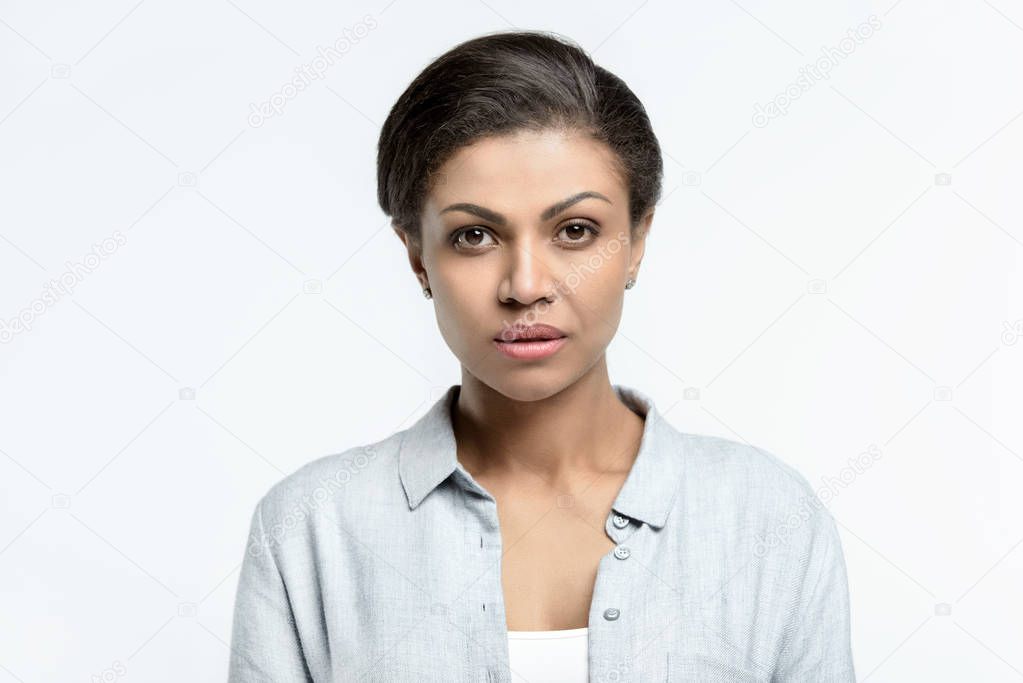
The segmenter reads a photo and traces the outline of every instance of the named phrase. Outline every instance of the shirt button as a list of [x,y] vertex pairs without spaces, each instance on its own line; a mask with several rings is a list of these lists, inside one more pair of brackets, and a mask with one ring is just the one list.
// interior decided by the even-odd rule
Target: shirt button
[[620,514],[615,514],[612,521],[614,526],[620,529],[628,526],[630,519]]
[[631,552],[629,548],[624,546],[619,545],[615,547],[614,552],[614,556],[618,559],[622,560],[626,559],[630,556]]
[[617,619],[620,615],[620,610],[616,608],[609,608],[604,611],[603,615],[606,620],[612,621]]

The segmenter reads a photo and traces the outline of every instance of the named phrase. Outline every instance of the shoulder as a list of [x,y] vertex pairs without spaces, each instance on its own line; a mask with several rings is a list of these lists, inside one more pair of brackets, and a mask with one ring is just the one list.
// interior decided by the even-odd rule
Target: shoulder
[[814,491],[806,477],[776,454],[758,446],[721,437],[701,434],[683,433],[686,444],[686,462],[685,475],[700,485],[709,485],[729,490],[771,489],[782,502],[791,502],[808,495],[814,496]]
[[755,445],[715,436],[685,433],[686,451],[683,486],[686,514],[703,516],[734,525],[734,531],[757,536],[754,543],[767,543],[776,538],[799,539],[814,546],[824,539],[832,540],[836,537],[834,520],[807,478],[775,453]]
[[403,432],[399,431],[375,442],[357,445],[340,452],[315,458],[273,484],[258,501],[257,508],[267,526],[287,520],[300,520],[312,517],[312,513],[336,510],[345,505],[365,502],[365,496],[375,490],[381,492],[384,479],[397,476],[397,469],[394,465]]

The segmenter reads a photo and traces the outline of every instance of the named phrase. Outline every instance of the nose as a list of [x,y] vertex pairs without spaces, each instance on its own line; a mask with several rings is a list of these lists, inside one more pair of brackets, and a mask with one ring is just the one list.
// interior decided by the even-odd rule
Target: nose
[[504,275],[501,280],[498,293],[499,300],[503,303],[514,301],[527,306],[541,299],[547,299],[553,303],[556,281],[550,268],[537,253],[539,249],[534,249],[533,245],[519,245],[508,251]]

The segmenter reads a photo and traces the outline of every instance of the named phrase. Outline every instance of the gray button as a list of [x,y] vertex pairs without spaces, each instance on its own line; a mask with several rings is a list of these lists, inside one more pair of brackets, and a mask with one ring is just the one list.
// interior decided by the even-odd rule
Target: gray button
[[603,615],[606,620],[612,621],[617,619],[620,615],[620,610],[616,608],[609,608],[604,611]]
[[630,522],[629,518],[619,514],[615,514],[612,521],[614,526],[620,529],[626,527]]
[[630,556],[631,552],[629,548],[624,546],[619,545],[615,547],[614,552],[614,556],[618,559],[622,560],[626,559]]

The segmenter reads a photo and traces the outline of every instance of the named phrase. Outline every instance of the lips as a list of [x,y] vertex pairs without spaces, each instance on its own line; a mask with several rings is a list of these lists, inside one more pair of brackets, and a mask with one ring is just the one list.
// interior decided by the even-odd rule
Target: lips
[[568,342],[568,337],[561,337],[556,339],[534,340],[523,340],[508,342],[496,340],[492,342],[498,351],[509,358],[521,361],[539,361],[553,355]]
[[509,343],[520,343],[559,339],[566,336],[564,332],[554,326],[543,324],[536,324],[528,326],[506,326],[494,339],[495,341]]

